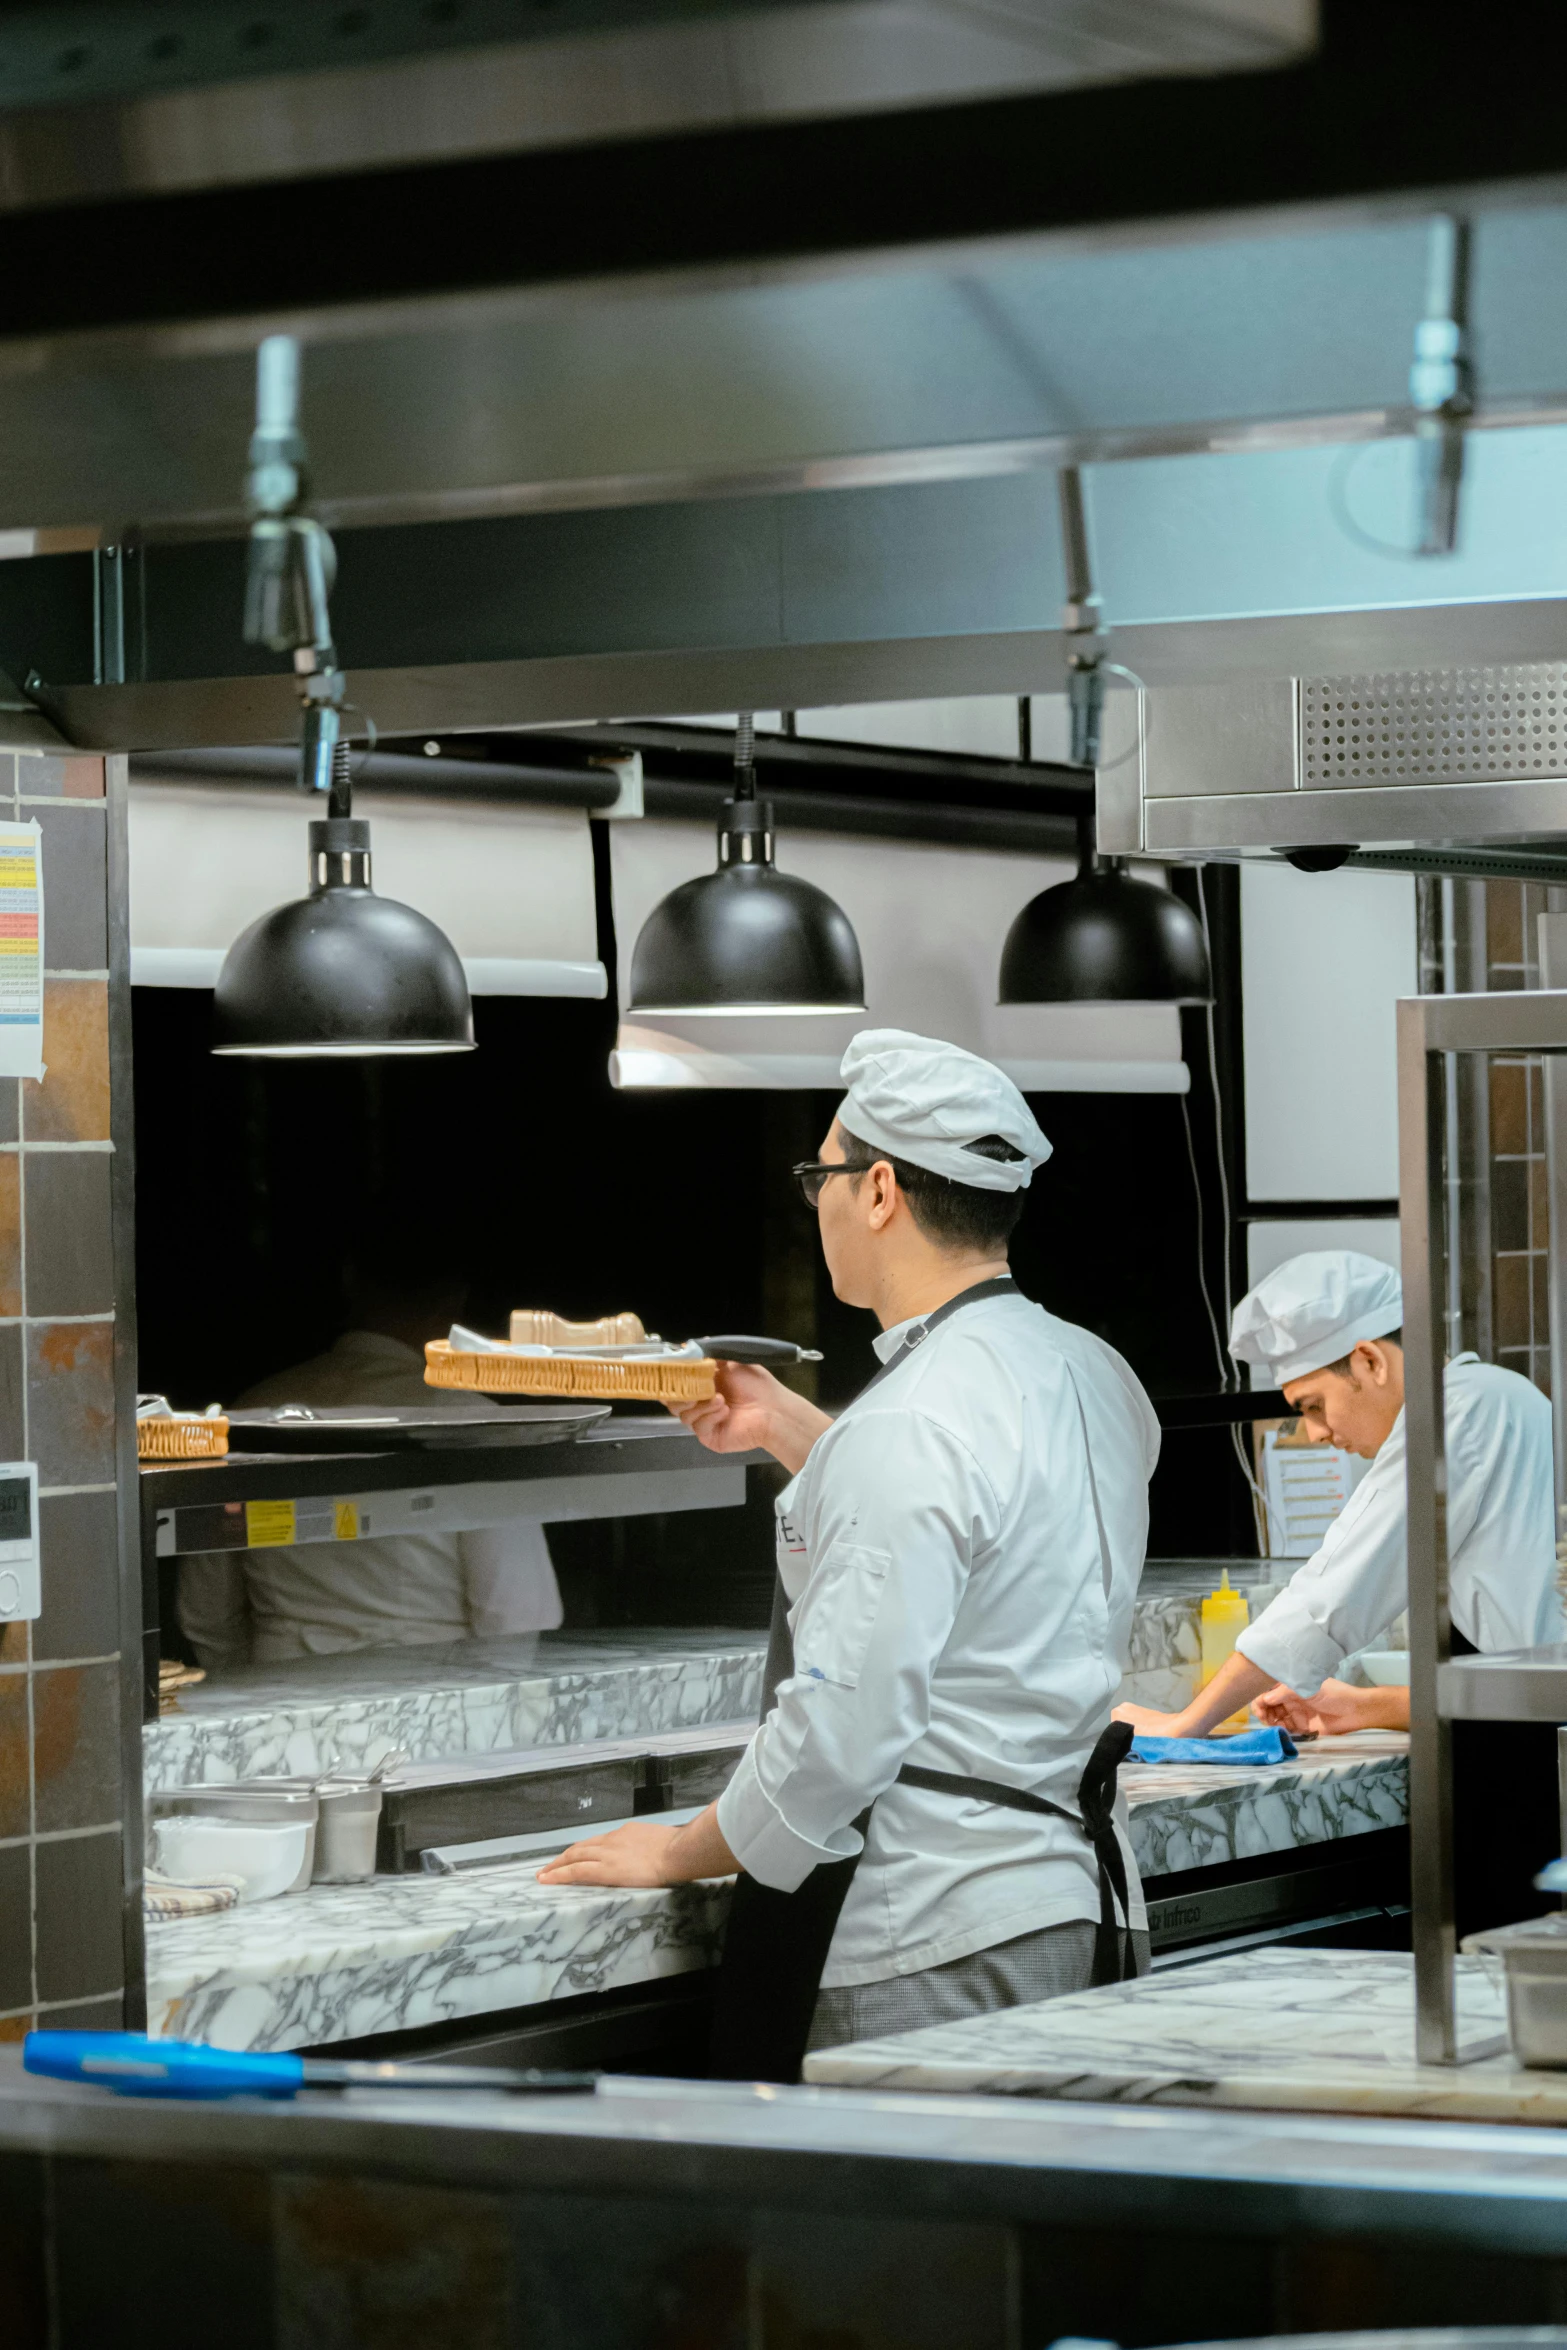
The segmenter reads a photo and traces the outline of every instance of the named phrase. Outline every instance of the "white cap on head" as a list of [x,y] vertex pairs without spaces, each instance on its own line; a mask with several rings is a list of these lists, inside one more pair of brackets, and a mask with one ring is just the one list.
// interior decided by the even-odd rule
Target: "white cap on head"
[[1401,1328],[1403,1316],[1401,1281],[1389,1265],[1351,1249],[1303,1252],[1277,1267],[1240,1301],[1233,1318],[1228,1350],[1236,1360],[1263,1367],[1275,1387],[1299,1379],[1342,1359],[1362,1340],[1385,1338]]
[[[1015,1084],[996,1066],[956,1045],[894,1029],[878,1029],[856,1034],[843,1057],[840,1074],[849,1089],[836,1112],[844,1129],[875,1150],[976,1188],[1010,1192],[1026,1186],[1053,1151]],[[997,1158],[972,1146],[995,1137],[1016,1155]]]

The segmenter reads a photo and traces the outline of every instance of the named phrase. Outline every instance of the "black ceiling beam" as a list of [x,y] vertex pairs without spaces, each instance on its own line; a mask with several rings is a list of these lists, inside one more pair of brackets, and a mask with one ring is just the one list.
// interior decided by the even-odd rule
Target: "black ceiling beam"
[[1567,172],[1567,118],[1554,73],[1538,69],[1562,41],[1559,0],[1520,0],[1482,27],[1463,0],[1322,0],[1320,49],[1304,62],[1259,72],[1167,78],[968,105],[769,125],[58,207],[27,213],[10,236],[0,335],[14,337],[715,266],[780,262],[983,238],[1362,200]]
[[[859,800],[941,810],[963,807],[1025,818],[1074,819],[1093,810],[1093,781],[1089,772],[1065,764],[760,733],[753,754],[759,792],[771,798]],[[635,752],[642,756],[645,788],[679,785],[727,793],[733,766],[733,737],[724,729],[663,723],[609,723],[570,730],[441,738],[440,752],[454,762],[477,758],[519,766],[591,766],[592,760]]]

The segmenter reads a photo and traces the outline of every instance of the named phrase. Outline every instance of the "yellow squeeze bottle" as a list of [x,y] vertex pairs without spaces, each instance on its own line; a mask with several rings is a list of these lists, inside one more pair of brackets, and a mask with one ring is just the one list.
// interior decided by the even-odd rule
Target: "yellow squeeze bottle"
[[[1238,1634],[1249,1623],[1249,1607],[1245,1594],[1230,1587],[1227,1569],[1221,1571],[1221,1585],[1203,1598],[1201,1605],[1201,1667],[1199,1690],[1211,1681],[1234,1650]],[[1213,1727],[1207,1735],[1229,1735],[1249,1728],[1249,1708],[1245,1706]]]

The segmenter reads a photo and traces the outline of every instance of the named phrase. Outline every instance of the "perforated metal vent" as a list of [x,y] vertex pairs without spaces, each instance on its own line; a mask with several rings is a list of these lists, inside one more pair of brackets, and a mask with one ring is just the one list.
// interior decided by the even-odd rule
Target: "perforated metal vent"
[[1308,786],[1378,782],[1427,783],[1567,775],[1567,663],[1538,663],[1301,680],[1301,781]]

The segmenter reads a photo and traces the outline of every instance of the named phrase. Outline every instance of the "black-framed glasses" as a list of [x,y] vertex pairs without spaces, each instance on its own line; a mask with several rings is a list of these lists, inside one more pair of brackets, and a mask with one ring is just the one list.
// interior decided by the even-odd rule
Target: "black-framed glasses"
[[834,1162],[803,1162],[794,1165],[791,1171],[807,1206],[814,1210],[818,1207],[822,1191],[828,1178],[836,1173],[865,1173],[865,1167],[857,1168],[844,1161]]

